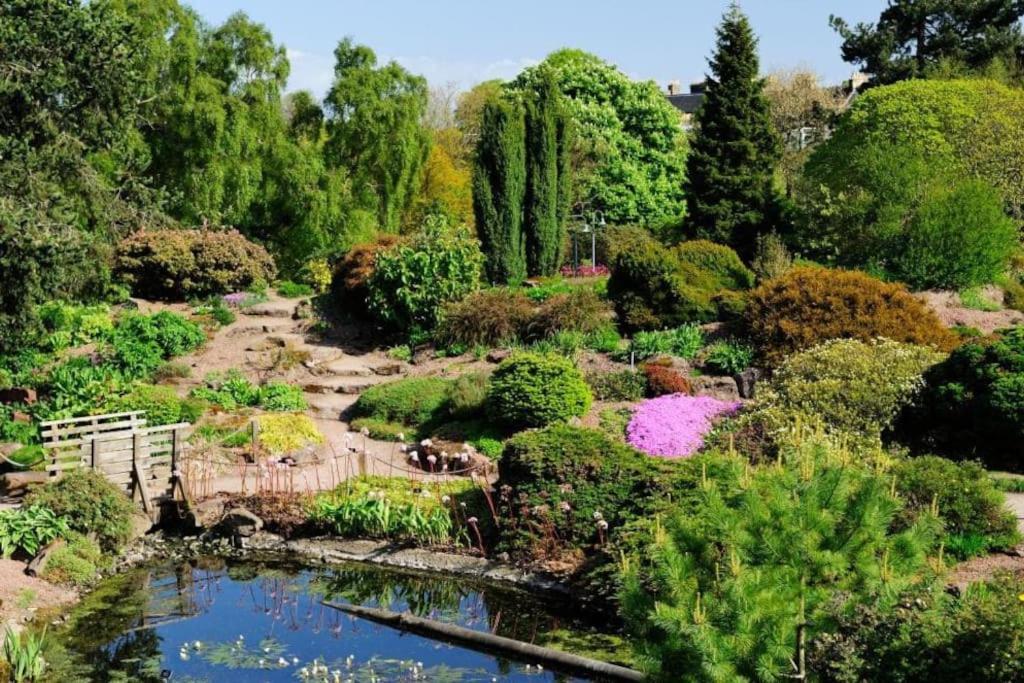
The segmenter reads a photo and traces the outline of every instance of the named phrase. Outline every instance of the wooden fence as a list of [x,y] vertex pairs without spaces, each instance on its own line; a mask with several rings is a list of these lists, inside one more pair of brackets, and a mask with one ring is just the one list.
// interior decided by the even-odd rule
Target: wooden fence
[[122,487],[133,497],[140,497],[144,510],[153,513],[157,499],[173,499],[179,490],[184,498],[184,490],[179,466],[183,447],[191,426],[188,422],[147,428],[143,412],[136,411],[41,423],[43,439],[48,456],[47,471],[54,477],[71,470],[88,467],[102,474],[113,483]]

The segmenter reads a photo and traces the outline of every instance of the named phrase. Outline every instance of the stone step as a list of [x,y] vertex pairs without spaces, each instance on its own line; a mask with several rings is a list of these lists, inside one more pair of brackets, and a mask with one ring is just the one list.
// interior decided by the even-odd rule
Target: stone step
[[315,374],[320,375],[340,377],[368,377],[374,374],[374,370],[356,359],[343,357],[320,363],[312,363],[306,366]]
[[244,314],[248,316],[270,317],[277,318],[292,318],[296,312],[296,305],[294,302],[282,301],[271,301],[251,306],[244,309]]
[[353,394],[340,394],[336,393],[328,394],[317,394],[307,393],[305,396],[311,413],[316,417],[331,419],[340,419],[343,412],[349,408],[358,400],[358,396]]
[[373,378],[342,376],[335,376],[309,380],[303,386],[303,391],[312,394],[343,394],[356,395],[380,382]]

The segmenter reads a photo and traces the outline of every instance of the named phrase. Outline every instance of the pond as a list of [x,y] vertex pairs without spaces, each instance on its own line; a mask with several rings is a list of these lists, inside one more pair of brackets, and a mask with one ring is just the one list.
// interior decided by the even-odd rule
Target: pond
[[474,583],[467,580],[355,565],[306,568],[274,561],[233,561],[210,557],[183,564],[140,568],[105,580],[73,610],[67,623],[47,633],[47,681],[166,681],[180,682],[219,681],[381,683],[396,681],[426,681],[451,683],[588,680],[554,673],[529,662],[518,662],[398,631],[349,615],[321,604],[325,600],[393,609],[618,663],[627,650],[615,635],[603,633],[575,616],[573,610],[525,592]]

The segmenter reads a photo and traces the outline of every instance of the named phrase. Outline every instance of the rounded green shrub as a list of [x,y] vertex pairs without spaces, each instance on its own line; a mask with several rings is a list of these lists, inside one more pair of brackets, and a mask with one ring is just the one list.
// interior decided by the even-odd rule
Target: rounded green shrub
[[877,438],[890,427],[901,409],[913,401],[924,385],[923,373],[944,358],[943,354],[928,348],[881,339],[864,342],[852,339],[835,339],[789,357],[776,370],[770,382],[758,391],[756,410],[776,412],[785,419],[793,419],[797,416],[819,420],[826,428],[840,433]]
[[933,367],[925,376],[925,388],[917,404],[905,411],[901,433],[921,451],[937,452],[955,457],[981,456],[989,463],[1020,470],[1023,465],[1021,445],[1024,441],[1024,327],[1017,326],[991,338],[967,343],[952,353],[946,361]]
[[372,387],[363,392],[353,407],[352,412],[355,417],[371,417],[381,421],[398,423],[412,427],[418,427],[438,422],[448,416],[450,407],[449,398],[449,381],[435,377],[415,377],[397,380]]
[[115,271],[137,296],[159,299],[187,299],[244,290],[256,283],[273,281],[277,272],[273,260],[263,247],[248,240],[236,230],[170,230],[139,231],[122,240],[117,247],[115,258]]
[[538,427],[557,422],[563,422],[586,413],[592,401],[591,392],[580,371],[571,360],[560,356],[531,353],[518,353],[502,362],[492,376],[487,399],[487,406],[490,416],[497,421],[516,427]]
[[865,341],[883,337],[902,342],[934,347],[948,351],[956,344],[956,336],[942,326],[934,312],[900,285],[886,283],[860,272],[809,267],[795,267],[781,277],[765,282],[751,292],[743,319],[749,337],[769,366],[777,364],[788,355],[832,339],[857,339]]
[[743,290],[754,286],[755,274],[745,266],[734,250],[729,247],[706,240],[690,240],[682,243],[675,247],[676,254],[681,262],[691,264],[711,274],[715,278],[717,289]]
[[142,384],[136,387],[128,394],[116,402],[116,411],[145,411],[145,417],[149,426],[167,425],[185,422],[194,423],[203,415],[206,405],[203,401],[193,398],[181,399],[172,387],[166,386]]
[[900,460],[893,469],[897,490],[905,502],[903,515],[909,519],[934,507],[945,526],[947,553],[964,560],[972,553],[964,552],[969,544],[977,549],[974,554],[1013,548],[1020,540],[1016,516],[1005,507],[1005,497],[982,465],[976,462],[956,462],[936,456],[922,456]]
[[132,529],[132,517],[135,507],[124,491],[93,470],[81,469],[72,471],[29,492],[25,499],[25,507],[39,505],[48,508],[57,515],[66,518],[71,529],[85,535],[93,533],[101,547],[108,552],[116,551],[129,539]]
[[489,381],[489,374],[482,372],[473,372],[460,375],[448,384],[448,399],[450,412],[453,417],[460,419],[472,418],[483,414],[486,403]]

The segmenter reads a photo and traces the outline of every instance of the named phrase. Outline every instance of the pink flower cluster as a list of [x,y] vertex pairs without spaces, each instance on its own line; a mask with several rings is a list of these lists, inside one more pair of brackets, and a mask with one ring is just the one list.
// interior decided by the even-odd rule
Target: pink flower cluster
[[673,458],[690,456],[703,446],[705,436],[711,429],[716,418],[732,414],[743,405],[738,402],[728,402],[704,396],[694,397],[681,394],[671,394],[645,401],[636,410],[627,427],[627,441],[637,449],[649,455]]
[[571,266],[567,265],[560,268],[560,274],[564,277],[592,277],[609,275],[609,271],[608,267],[604,265],[590,266],[581,266],[575,269]]
[[223,296],[222,299],[224,303],[230,306],[239,306],[247,299],[248,295],[246,292],[235,292]]

